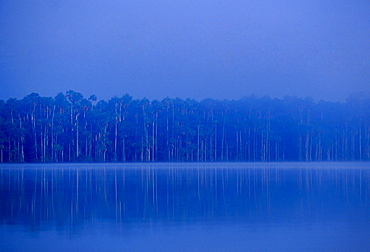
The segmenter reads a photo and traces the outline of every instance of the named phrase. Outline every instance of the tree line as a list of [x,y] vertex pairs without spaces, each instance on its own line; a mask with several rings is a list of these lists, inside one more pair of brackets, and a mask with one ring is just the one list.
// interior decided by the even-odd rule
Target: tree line
[[236,100],[220,100],[208,99],[197,101],[192,99],[166,98],[162,100],[135,99],[127,94],[120,97],[114,97],[107,101],[103,100],[98,101],[95,95],[86,98],[80,93],[71,90],[54,97],[42,97],[35,92],[21,99],[0,100],[0,162],[181,162],[274,161],[357,161],[370,159],[370,98],[363,94],[350,95],[345,103],[321,101],[315,102],[309,98],[286,97],[282,99],[251,96]]

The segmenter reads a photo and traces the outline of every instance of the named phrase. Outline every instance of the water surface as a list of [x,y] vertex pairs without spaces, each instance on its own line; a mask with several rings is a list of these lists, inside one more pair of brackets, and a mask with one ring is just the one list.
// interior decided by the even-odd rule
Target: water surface
[[0,165],[0,251],[6,251],[249,251],[370,251],[370,163],[169,163],[165,164],[60,164]]

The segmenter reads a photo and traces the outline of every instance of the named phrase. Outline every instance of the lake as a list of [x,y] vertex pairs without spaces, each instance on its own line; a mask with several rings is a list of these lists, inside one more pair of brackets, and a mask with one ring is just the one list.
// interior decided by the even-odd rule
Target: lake
[[0,192],[1,196],[0,211],[0,251],[303,251],[370,251],[370,163],[326,163],[151,163],[127,164],[0,164]]

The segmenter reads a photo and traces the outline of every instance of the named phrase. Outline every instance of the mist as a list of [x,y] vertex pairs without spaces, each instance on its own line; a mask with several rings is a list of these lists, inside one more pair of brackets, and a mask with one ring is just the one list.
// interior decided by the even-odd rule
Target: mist
[[343,101],[352,93],[370,92],[370,4],[366,1],[292,1],[288,0],[268,1],[171,1],[161,0],[153,2],[144,0],[124,2],[111,0],[105,1],[31,1],[24,3],[9,1],[0,1],[0,70],[1,99],[22,98],[33,92],[53,97],[60,91],[74,90],[88,95],[95,94],[101,100],[128,93],[137,98],[160,99],[167,97],[191,98],[199,100],[207,98],[220,99],[236,99],[253,94],[281,98],[285,96],[311,97],[316,100]]

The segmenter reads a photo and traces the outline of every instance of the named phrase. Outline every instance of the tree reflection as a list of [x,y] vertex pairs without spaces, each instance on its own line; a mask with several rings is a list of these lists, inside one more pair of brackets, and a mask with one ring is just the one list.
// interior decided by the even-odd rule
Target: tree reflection
[[140,166],[119,168],[101,165],[102,168],[81,168],[77,169],[65,167],[51,169],[38,168],[0,169],[1,224],[24,225],[32,230],[49,229],[79,229],[102,221],[115,223],[121,226],[128,224],[156,222],[174,222],[238,221],[245,223],[281,222],[293,218],[301,220],[326,218],[332,216],[365,215],[369,218],[369,185],[370,171],[366,169],[335,169],[309,168],[303,169],[256,166],[250,167],[246,164],[212,168],[199,164],[185,168],[144,164]]

